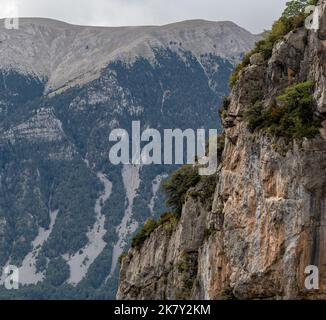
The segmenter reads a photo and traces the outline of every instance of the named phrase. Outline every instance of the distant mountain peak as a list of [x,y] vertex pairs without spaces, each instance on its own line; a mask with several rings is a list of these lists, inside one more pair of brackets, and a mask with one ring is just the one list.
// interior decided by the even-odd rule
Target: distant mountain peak
[[48,92],[64,86],[85,83],[98,77],[101,70],[111,62],[119,59],[132,61],[137,57],[153,58],[153,47],[162,47],[177,51],[181,50],[190,51],[197,57],[204,53],[213,53],[218,56],[225,57],[236,56],[251,49],[258,37],[231,22],[214,22],[202,20],[192,20],[179,22],[162,26],[124,27],[96,27],[72,25],[65,22],[42,18],[20,18],[20,30],[12,30],[0,29],[0,69],[13,69],[24,74],[31,74],[43,79],[48,79],[46,88]]

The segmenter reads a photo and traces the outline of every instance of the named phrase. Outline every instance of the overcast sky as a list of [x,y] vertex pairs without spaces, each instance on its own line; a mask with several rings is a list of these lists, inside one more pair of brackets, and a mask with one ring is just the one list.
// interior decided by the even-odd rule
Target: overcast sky
[[1,18],[15,14],[16,9],[20,17],[43,17],[52,18],[75,24],[103,26],[142,25],[160,25],[183,20],[194,19],[203,19],[217,21],[226,20],[230,20],[251,31],[257,33],[269,28],[274,20],[279,17],[284,8],[285,4],[288,0],[0,0],[0,16]]

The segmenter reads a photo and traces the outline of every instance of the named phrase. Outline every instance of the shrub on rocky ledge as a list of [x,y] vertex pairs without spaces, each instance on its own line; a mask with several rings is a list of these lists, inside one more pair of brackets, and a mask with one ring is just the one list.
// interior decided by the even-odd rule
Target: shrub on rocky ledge
[[[179,216],[178,216],[174,213],[170,212],[166,212],[168,213],[163,214],[158,221],[151,219],[148,220],[138,234],[133,238],[132,243],[132,248],[140,249],[144,243],[157,228],[161,226],[164,226],[164,230],[169,232],[173,231],[179,220]],[[123,256],[122,259],[124,258]]]
[[318,134],[320,126],[320,121],[314,117],[313,106],[313,96],[312,96],[314,84],[310,81],[306,81],[289,87],[285,90],[284,94],[278,97],[275,105],[265,110],[263,108],[261,102],[257,102],[250,107],[245,114],[244,119],[247,121],[248,129],[252,132],[259,130],[268,135],[279,137],[283,137],[289,140],[307,138],[312,138]]
[[158,226],[157,222],[152,219],[148,219],[144,226],[138,234],[133,238],[132,243],[132,247],[138,249],[140,249],[144,242],[149,238],[151,234]]
[[250,64],[250,58],[253,54],[260,53],[264,59],[264,60],[268,60],[272,55],[273,48],[276,42],[283,38],[287,34],[291,31],[304,26],[305,18],[306,20],[307,15],[304,11],[304,8],[311,4],[316,6],[317,0],[294,0],[288,2],[285,10],[281,18],[274,22],[271,31],[267,31],[265,32],[261,41],[257,42],[256,46],[250,53],[246,54],[243,60],[236,68],[230,79],[230,86],[233,87],[237,81],[239,77],[241,71]]
[[185,165],[178,170],[168,179],[163,183],[163,189],[167,197],[167,206],[170,208],[179,216],[181,215],[182,207],[185,202],[186,198],[187,191],[192,187],[193,187],[200,181],[200,177],[198,173],[198,168],[191,165]]

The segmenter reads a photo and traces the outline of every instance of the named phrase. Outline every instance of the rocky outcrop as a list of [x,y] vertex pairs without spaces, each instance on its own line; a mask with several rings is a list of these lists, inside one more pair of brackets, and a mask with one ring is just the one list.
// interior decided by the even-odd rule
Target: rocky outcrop
[[[272,57],[265,63],[257,54],[250,60],[250,65],[243,70],[230,96],[230,103],[224,119],[225,146],[221,163],[216,177],[217,185],[213,200],[207,199],[203,202],[193,196],[193,190],[189,190],[179,223],[172,232],[163,225],[153,232],[140,250],[132,249],[122,261],[118,299],[176,299],[180,298],[197,299],[223,299],[227,298],[254,299],[326,299],[326,142],[325,121],[318,137],[287,143],[282,139],[268,137],[261,133],[250,133],[243,118],[245,111],[258,94],[263,97],[263,106],[268,107],[289,85],[309,80],[315,81],[315,117],[324,119],[326,108],[325,94],[326,58],[325,33],[326,1],[319,1],[320,13],[320,28],[317,32],[298,29],[293,31],[275,45]],[[305,286],[305,268],[310,265],[319,267],[319,290],[307,290]]]

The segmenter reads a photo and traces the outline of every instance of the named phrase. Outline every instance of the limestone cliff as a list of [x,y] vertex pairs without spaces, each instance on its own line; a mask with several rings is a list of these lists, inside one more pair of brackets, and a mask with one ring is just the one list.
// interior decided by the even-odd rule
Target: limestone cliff
[[[326,123],[325,119],[326,105],[326,0],[318,1],[320,13],[320,30],[309,31],[302,27],[292,31],[274,45],[272,56],[266,61],[259,54],[252,55],[249,66],[239,73],[239,78],[232,90],[223,119],[224,124],[225,146],[216,179],[217,186],[212,199],[202,199],[194,196],[204,188],[200,183],[188,192],[180,220],[173,229],[168,223],[160,226],[153,232],[140,249],[131,249],[126,257],[122,260],[118,298],[123,299],[221,299],[229,298],[248,299],[298,299],[326,299]],[[250,132],[244,117],[246,111],[259,92],[263,108],[268,108],[287,87],[308,80],[314,81],[312,113],[322,122],[322,130],[313,138],[294,139],[289,142],[282,137],[276,138],[259,131]],[[305,268],[310,265],[319,266],[320,289],[309,291],[305,288]]]

